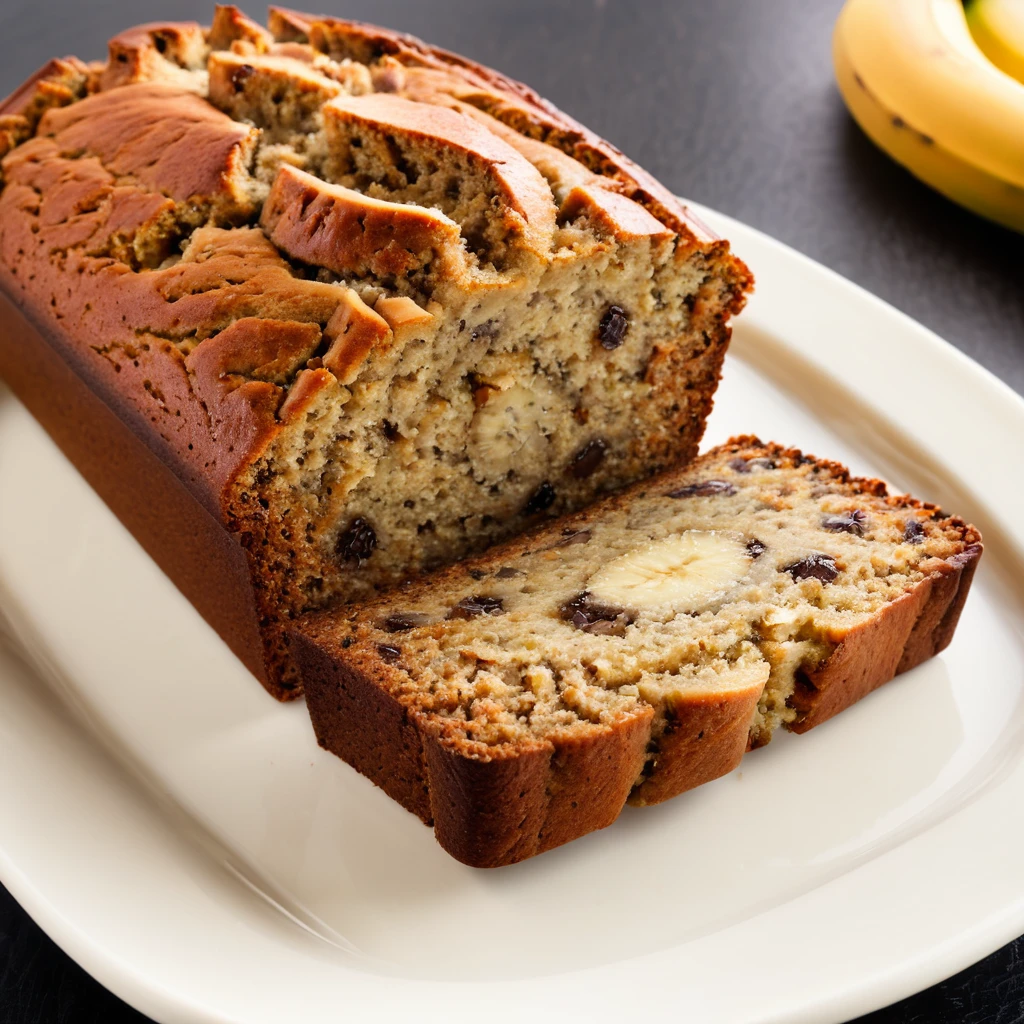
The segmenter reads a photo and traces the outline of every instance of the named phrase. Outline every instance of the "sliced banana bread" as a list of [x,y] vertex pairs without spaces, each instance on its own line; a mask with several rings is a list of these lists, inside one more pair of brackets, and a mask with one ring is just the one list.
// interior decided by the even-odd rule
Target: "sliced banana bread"
[[690,468],[663,474],[487,553],[396,590],[366,607],[308,617],[298,639],[310,713],[321,745],[343,758],[436,829],[437,839],[454,857],[477,867],[516,862],[613,822],[625,804],[655,804],[732,770],[749,747],[766,744],[779,725],[800,733],[824,721],[888,680],[938,652],[950,641],[983,546],[977,529],[907,496],[889,496],[881,481],[853,478],[844,467],[745,436],[701,456]]
[[[696,454],[731,329],[752,280],[746,268],[669,193],[619,153],[515,81],[407,37],[363,25],[272,9],[269,30],[226,5],[208,30],[189,22],[140,26],[112,39],[107,63],[54,62],[0,106],[0,285],[44,336],[14,319],[0,335],[0,371],[55,433],[64,410],[98,400],[157,458],[144,469],[111,429],[109,440],[131,463],[104,466],[69,427],[62,442],[99,489],[272,692],[283,697],[299,693],[285,626],[299,612],[367,597],[415,572],[451,561]],[[199,505],[190,516],[211,515],[244,551],[244,562],[221,550],[216,582],[212,547],[181,542],[181,498],[141,483],[167,467]],[[52,349],[73,374],[50,371]]]

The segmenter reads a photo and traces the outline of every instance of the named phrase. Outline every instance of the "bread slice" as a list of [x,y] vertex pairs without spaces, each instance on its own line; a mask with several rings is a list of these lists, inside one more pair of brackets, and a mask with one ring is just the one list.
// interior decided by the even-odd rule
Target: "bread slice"
[[853,478],[843,466],[743,436],[709,452],[687,469],[668,472],[471,560],[407,585],[359,609],[326,613],[304,619],[298,639],[310,713],[320,744],[350,763],[435,829],[441,846],[467,865],[494,866],[519,861],[613,822],[625,803],[654,804],[731,771],[750,747],[766,744],[780,725],[799,733],[815,726],[948,645],[983,547],[976,529],[930,505],[905,496],[889,496],[881,481]]
[[[219,7],[209,30],[189,22],[145,25],[117,36],[102,67],[60,62],[0,106],[8,131],[0,197],[0,284],[71,368],[244,550],[248,564],[234,603],[251,611],[251,629],[233,629],[235,649],[279,698],[300,693],[285,627],[298,613],[369,597],[413,572],[433,569],[696,454],[730,334],[729,321],[753,283],[746,267],[669,193],[618,152],[515,81],[404,36],[358,24],[274,10],[266,30],[232,7]],[[3,338],[0,354],[16,387],[37,340],[16,349]],[[201,553],[178,581],[193,593],[205,570]],[[258,654],[236,639],[260,634]]]

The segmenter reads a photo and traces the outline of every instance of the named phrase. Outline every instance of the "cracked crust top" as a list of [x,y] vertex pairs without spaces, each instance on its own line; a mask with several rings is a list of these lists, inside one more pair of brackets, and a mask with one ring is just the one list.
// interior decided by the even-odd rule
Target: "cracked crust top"
[[[478,164],[501,196],[507,219],[501,230],[541,257],[550,252],[555,216],[570,220],[583,212],[621,237],[669,237],[676,230],[689,240],[710,239],[678,202],[620,154],[517,82],[406,35],[352,22],[272,8],[268,31],[230,5],[221,5],[209,31],[192,22],[151,23],[126,30],[111,40],[106,67],[91,70],[73,57],[50,62],[0,105],[0,135],[11,149],[24,142],[4,163],[4,207],[22,217],[44,209],[39,231],[71,259],[85,281],[122,273],[91,259],[123,260],[134,270],[156,269],[173,254],[174,245],[205,224],[223,227],[249,222],[266,192],[249,174],[259,132],[213,108],[200,94],[206,62],[248,72],[262,60],[298,63],[296,53],[308,60],[312,78],[315,53],[381,65],[374,73],[389,91],[369,96],[336,96],[323,106],[328,134],[355,120],[389,135],[442,146]],[[276,176],[262,222],[276,244],[293,257],[343,274],[368,270],[383,277],[402,273],[442,250],[453,268],[462,256],[449,220],[422,209],[406,208],[345,190],[285,164]],[[601,166],[570,190],[559,212],[535,163],[557,162],[563,150]],[[438,106],[397,96],[396,67],[409,77],[409,95],[417,96],[417,73],[434,73],[430,88],[496,126],[498,134]],[[343,247],[344,259],[323,242],[323,225],[361,225],[376,215],[382,229],[361,237],[358,248]],[[8,267],[27,254],[17,222],[4,231]],[[316,215],[313,235],[295,219],[314,194],[331,212]],[[159,281],[143,278],[129,290],[153,297],[163,297]],[[404,222],[397,245],[377,247],[380,233]],[[151,324],[135,315],[132,335],[147,334]],[[563,158],[558,173],[584,169],[576,159]],[[736,264],[740,290],[750,282]],[[105,349],[121,345],[115,337],[104,337]],[[216,325],[195,325],[200,335],[215,330]],[[531,162],[509,144],[512,136]],[[39,208],[27,192],[43,200]]]

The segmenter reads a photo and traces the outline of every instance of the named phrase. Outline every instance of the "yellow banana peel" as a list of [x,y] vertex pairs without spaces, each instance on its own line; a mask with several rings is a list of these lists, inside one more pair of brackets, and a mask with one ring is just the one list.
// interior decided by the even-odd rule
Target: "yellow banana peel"
[[956,202],[992,220],[1024,233],[1024,85],[994,65],[974,41],[961,0],[848,0],[837,22],[833,39],[833,56],[838,86],[853,117],[874,142],[917,177]]
[[967,20],[972,35],[981,50],[993,64],[1020,82],[1024,82],[1024,4],[1019,0],[970,0],[965,5]]

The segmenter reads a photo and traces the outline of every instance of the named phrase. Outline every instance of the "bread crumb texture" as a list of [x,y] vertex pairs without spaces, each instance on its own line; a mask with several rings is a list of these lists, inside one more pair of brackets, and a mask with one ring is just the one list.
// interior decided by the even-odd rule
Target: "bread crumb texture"
[[[248,551],[273,692],[283,697],[299,692],[286,626],[298,613],[364,598],[417,572],[438,567],[696,454],[729,337],[728,322],[752,284],[748,270],[667,191],[617,151],[518,83],[414,39],[370,26],[272,9],[267,28],[222,5],[209,28],[186,22],[140,26],[113,39],[105,63],[53,60],[0,106],[0,281],[60,346],[74,366],[179,474]],[[637,700],[610,685],[625,670],[625,653],[610,654],[602,679],[571,689],[545,652],[566,621],[538,612],[537,662],[529,698],[501,696],[506,662],[472,676],[496,712],[487,730],[520,718],[524,699],[554,727],[568,714],[599,716],[615,703]],[[575,631],[574,640],[617,652],[621,640]],[[689,639],[654,620],[682,659]],[[708,648],[698,672],[716,673],[721,659]],[[448,713],[483,723],[472,701]],[[522,612],[510,586],[509,616]]]
[[[764,745],[779,726],[803,732],[948,644],[982,546],[979,533],[961,520],[907,496],[890,496],[881,481],[853,478],[844,467],[745,436],[710,452],[688,467],[662,474],[477,557],[410,584],[362,608],[315,614],[302,623],[308,647],[310,709],[320,740],[390,790],[393,780],[346,748],[340,696],[368,680],[395,701],[418,734],[430,804],[417,808],[400,790],[392,794],[434,823],[457,816],[446,846],[472,863],[506,863],[613,821],[625,802],[656,803],[732,770],[750,747]],[[524,837],[510,816],[511,847],[484,838],[477,848],[459,844],[480,826],[451,795],[470,785],[466,767],[456,788],[432,769],[431,750],[481,766],[526,761],[546,750],[542,808],[535,831]],[[568,769],[579,749],[600,750],[596,772]],[[587,814],[579,810],[583,792],[604,786],[604,802]],[[551,808],[551,793],[572,791],[571,810]],[[508,799],[475,807],[485,817]]]

